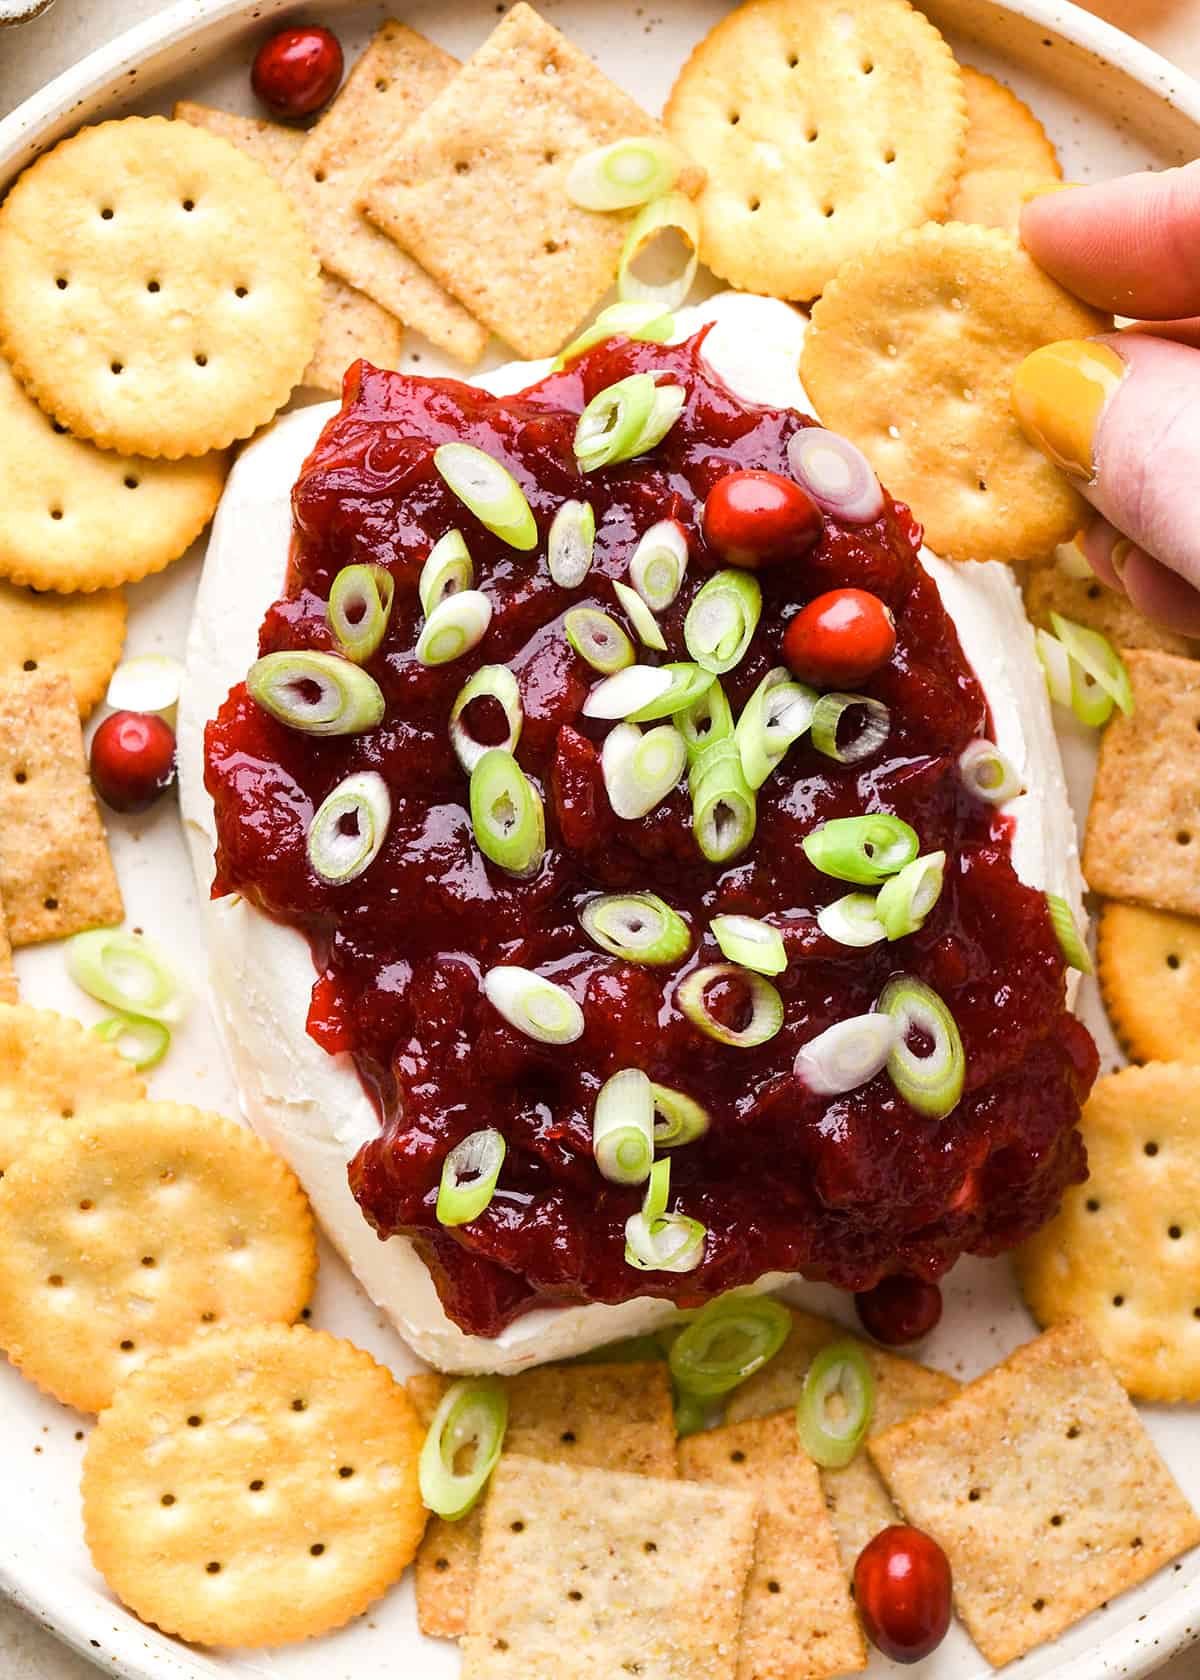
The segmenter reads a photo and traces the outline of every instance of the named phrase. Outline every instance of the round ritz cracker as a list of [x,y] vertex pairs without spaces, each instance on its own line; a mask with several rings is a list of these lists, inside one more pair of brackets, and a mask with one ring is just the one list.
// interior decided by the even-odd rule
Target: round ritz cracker
[[310,1298],[318,1263],[310,1207],[291,1171],[254,1133],[218,1115],[162,1102],[121,1102],[65,1120],[25,1147],[0,1182],[0,1345],[24,1375],[60,1400],[85,1412],[108,1406],[118,1386],[151,1356],[209,1327],[296,1320]]
[[1027,354],[1052,340],[1088,337],[1111,326],[1111,320],[1079,302],[1041,271],[1014,238],[995,230],[956,224],[928,224],[880,244],[864,258],[845,267],[814,307],[801,358],[801,378],[824,424],[860,446],[889,490],[912,507],[933,550],[948,558],[1021,560],[1041,556],[1072,535],[1090,512],[1082,497],[1021,431],[1009,401],[1013,374]]
[[146,1094],[145,1081],[116,1049],[93,1036],[76,1019],[21,1004],[0,1005],[0,1181],[20,1154],[60,1122],[86,1115],[90,1110],[116,1103],[135,1102]]
[[1200,1064],[1200,920],[1147,907],[1106,902],[1100,912],[1097,931],[1097,976],[1106,1011],[1116,1036],[1133,1062],[1176,1061]]
[[123,1384],[88,1441],[82,1472],[84,1526],[93,1561],[117,1596],[144,1620],[194,1643],[245,1646],[282,1645],[323,1634],[354,1618],[396,1581],[415,1555],[426,1521],[417,1479],[423,1433],[411,1400],[388,1372],[353,1344],[304,1327],[260,1326],[212,1333],[153,1360]]
[[89,592],[138,580],[178,559],[208,524],[221,494],[229,462],[221,451],[172,463],[112,453],[71,435],[61,423],[53,420],[25,393],[6,362],[0,359],[0,577],[44,591]]
[[67,596],[45,593],[0,581],[0,671],[42,672],[65,675],[70,682],[83,721],[87,718],[106,692],[107,683],[120,660],[126,629],[126,602],[120,589],[97,590],[90,593]]
[[184,122],[133,116],[83,129],[29,166],[0,207],[0,349],[37,403],[75,434],[114,450],[172,459],[224,448],[268,421],[298,384],[316,346],[321,302],[318,264],[298,214],[266,170],[225,139]]
[[1181,1063],[1156,1063],[1127,1068],[1098,1080],[1084,1111],[1080,1129],[1088,1151],[1089,1180],[1066,1191],[1060,1214],[1015,1255],[1016,1276],[1030,1309],[1043,1328],[1069,1320],[1081,1320],[1091,1331],[1128,1393],[1144,1401],[1170,1403],[1200,1401],[1200,1067]]
[[697,201],[701,215],[700,256],[711,270],[740,288],[803,301],[818,295],[840,267],[889,235],[943,213],[955,188],[968,123],[960,73],[951,51],[934,26],[904,0],[752,0],[725,18],[698,44],[678,77],[664,112],[664,123],[688,155],[708,173]]
[[1060,180],[1062,173],[1056,152],[1039,119],[1017,95],[991,76],[964,64],[962,74],[968,117],[968,128],[960,178],[944,219],[996,226],[1014,231],[1027,193]]

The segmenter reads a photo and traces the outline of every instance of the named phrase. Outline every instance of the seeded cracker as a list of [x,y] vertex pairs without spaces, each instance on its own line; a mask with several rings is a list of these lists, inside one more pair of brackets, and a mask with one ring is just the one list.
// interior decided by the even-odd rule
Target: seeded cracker
[[1097,975],[1106,1011],[1117,1037],[1133,1062],[1176,1060],[1200,1065],[1200,920],[1136,906],[1106,902],[1099,913],[1097,935]]
[[[401,323],[372,299],[329,272],[321,272],[321,317],[316,350],[299,383],[307,387],[340,395],[344,370],[361,356],[382,368],[396,367],[403,337]],[[189,101],[179,101],[174,108],[174,118],[223,136],[268,170],[282,186],[289,166],[306,143],[301,131],[260,119],[247,118]],[[315,243],[315,230],[309,229]]]
[[816,297],[845,262],[861,257],[878,241],[944,212],[955,186],[968,122],[960,73],[949,48],[929,20],[902,0],[752,0],[723,19],[696,47],[673,88],[663,119],[670,132],[709,176],[699,199],[702,218],[700,256],[713,271],[742,289],[800,300]]
[[1024,586],[1024,598],[1028,617],[1035,626],[1051,629],[1050,615],[1052,611],[1104,634],[1118,649],[1148,648],[1183,656],[1189,656],[1196,644],[1146,619],[1124,593],[1107,588],[1097,578],[1073,578],[1056,565],[1031,567]]
[[869,1450],[906,1518],[931,1534],[947,1551],[953,1572],[956,1608],[983,1654],[997,1668],[1056,1635],[1200,1541],[1200,1522],[1165,1468],[1131,1404],[1082,1325],[1068,1323],[1038,1338],[943,1404],[871,1439]]
[[149,1363],[124,1383],[88,1441],[82,1475],[84,1525],[93,1561],[117,1596],[141,1618],[194,1643],[259,1646],[297,1642],[332,1630],[360,1613],[398,1578],[413,1556],[425,1519],[416,1476],[422,1434],[405,1391],[369,1355],[349,1343],[306,1328],[263,1325],[205,1335]]
[[119,662],[125,634],[126,612],[124,595],[117,589],[67,597],[43,593],[0,582],[0,673],[41,671],[68,677],[82,718],[86,719],[104,695],[109,679]]
[[462,1680],[584,1680],[635,1673],[643,1680],[734,1680],[743,1594],[752,1561],[755,1529],[755,1501],[741,1492],[705,1485],[560,1466],[506,1454],[493,1475],[484,1526],[478,1580],[464,1652]]
[[[529,5],[518,3],[460,73],[416,120],[379,174],[367,185],[364,202],[371,219],[414,255],[476,315],[525,358],[555,353],[613,283],[628,225],[625,216],[582,211],[567,199],[564,182],[572,163],[590,150],[621,138],[660,133],[660,126]],[[700,178],[688,172],[679,185],[692,191]]]
[[[781,1351],[769,1364],[732,1394],[725,1415],[730,1424],[794,1408],[800,1398],[805,1375],[813,1358],[825,1345],[848,1337],[844,1327],[792,1308],[792,1329]],[[861,1549],[882,1529],[897,1520],[895,1511],[881,1480],[862,1452],[843,1470],[821,1470],[821,1481],[847,1574],[851,1573]],[[877,1385],[873,1429],[880,1431],[957,1393],[959,1385],[953,1378],[865,1342],[858,1342],[869,1362]]]
[[[507,1382],[510,1409],[504,1449],[525,1458],[583,1468],[602,1468],[669,1479],[676,1475],[675,1432],[671,1390],[665,1362],[641,1364],[545,1366],[523,1372]],[[420,1630],[431,1636],[458,1637],[465,1633],[476,1573],[485,1499],[465,1518],[453,1523],[432,1517],[417,1558],[416,1583]],[[453,1379],[424,1372],[409,1379],[408,1392],[425,1427]]]
[[1017,1277],[1032,1312],[1043,1326],[1077,1318],[1086,1324],[1127,1390],[1141,1400],[1169,1403],[1200,1400],[1200,1264],[1200,1067],[1156,1062],[1143,1068],[1126,1068],[1097,1082],[1082,1116],[1081,1132],[1088,1151],[1089,1181],[1067,1189],[1059,1215],[1016,1254]]
[[20,1006],[0,1008],[0,1180],[17,1158],[56,1124],[112,1104],[137,1101],[145,1095],[145,1081],[114,1048],[89,1034],[77,1020],[49,1011]]
[[29,394],[69,430],[108,448],[152,456],[200,455],[248,436],[288,400],[315,348],[319,313],[318,267],[297,213],[264,169],[217,135],[159,117],[131,117],[84,129],[46,153],[24,172],[0,208],[0,348]]
[[390,20],[383,25],[326,112],[304,141],[284,182],[306,216],[314,244],[326,266],[456,358],[468,364],[477,361],[487,342],[487,330],[402,248],[366,220],[360,202],[368,177],[396,148],[415,119],[459,72],[458,61],[403,24]]
[[1020,98],[994,78],[968,66],[961,67],[968,114],[968,127],[961,176],[945,217],[946,221],[973,222],[1015,230],[1026,192],[1061,179],[1061,168],[1054,148],[1038,118]]
[[65,936],[91,927],[116,925],[123,919],[123,904],[85,765],[77,704],[67,677],[25,672],[0,677],[0,890],[12,943],[17,947]]
[[867,1650],[852,1604],[816,1466],[804,1454],[797,1436],[794,1408],[772,1416],[696,1434],[679,1443],[679,1463],[684,1478],[742,1489],[760,1502],[754,1562],[747,1584],[742,1620],[737,1680],[815,1680],[862,1671],[867,1665]]
[[801,378],[825,424],[859,444],[892,494],[911,505],[933,550],[950,559],[1031,559],[1047,553],[1079,527],[1088,511],[1080,495],[1020,430],[1009,403],[1012,376],[1027,353],[1052,340],[1090,336],[1108,327],[1108,319],[1078,302],[1042,272],[1012,237],[987,228],[931,224],[878,245],[865,259],[847,264],[814,308],[801,359]]

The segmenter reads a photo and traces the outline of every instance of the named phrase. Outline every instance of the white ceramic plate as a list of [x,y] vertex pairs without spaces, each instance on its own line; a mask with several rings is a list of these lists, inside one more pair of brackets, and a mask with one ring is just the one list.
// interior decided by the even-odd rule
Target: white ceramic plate
[[[145,1628],[116,1604],[90,1566],[79,1529],[77,1482],[87,1421],[46,1400],[6,1367],[0,1369],[0,1423],[4,1508],[0,1529],[0,1588],[106,1669],[139,1680],[384,1680],[398,1674],[452,1680],[459,1668],[456,1647],[419,1637],[407,1580],[351,1627],[325,1640],[276,1653],[199,1653]],[[1068,180],[1098,178],[1132,168],[1176,164],[1200,152],[1200,88],[1159,58],[1075,7],[1050,0],[931,0],[925,7],[967,61],[998,72],[1031,102],[1058,144]],[[136,111],[166,110],[182,94],[233,109],[251,109],[246,67],[253,48],[278,20],[306,15],[288,0],[184,0],[90,57],[0,124],[0,191],[37,152],[84,121]],[[164,1067],[150,1080],[157,1094],[232,1112],[237,1100],[204,994],[203,959],[193,883],[177,818],[169,805],[144,818],[113,821],[111,838],[132,926],[143,926],[167,944],[196,983],[194,1005]],[[1200,1620],[1200,1554],[1193,1554],[1022,1662],[1028,1680],[1099,1680],[1145,1674],[1189,1643]],[[548,14],[652,110],[658,110],[691,45],[728,6],[717,0],[542,0]],[[948,1283],[946,1319],[921,1356],[965,1378],[993,1364],[1033,1331],[1002,1262],[960,1264]],[[199,549],[163,576],[132,588],[129,651],[181,650],[201,556]],[[403,1374],[415,1363],[336,1260],[325,1253],[314,1320],[359,1342]],[[474,49],[501,10],[489,0],[412,0],[405,19],[462,57]],[[64,978],[60,948],[20,953],[18,967],[26,999],[92,1019],[99,1013]],[[1200,1504],[1196,1411],[1146,1411],[1147,1424],[1186,1490]],[[929,1680],[969,1680],[992,1672],[958,1627],[920,1671]],[[319,16],[337,26],[351,58],[386,14],[385,8],[329,0]],[[1064,741],[1077,813],[1086,809],[1092,765],[1092,745],[1079,733]],[[1090,982],[1082,1003],[1108,1066],[1119,1059]],[[847,1298],[816,1288],[798,1292],[810,1305],[847,1318]],[[437,354],[410,337],[403,365],[443,371]],[[870,1675],[900,1672],[876,1656]]]

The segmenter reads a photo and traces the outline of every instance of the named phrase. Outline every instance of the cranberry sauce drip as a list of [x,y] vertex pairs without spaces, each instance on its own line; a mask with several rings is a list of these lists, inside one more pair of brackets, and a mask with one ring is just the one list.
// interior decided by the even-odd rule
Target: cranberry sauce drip
[[[987,704],[934,586],[916,561],[920,528],[894,503],[866,529],[827,524],[814,549],[759,573],[765,608],[748,656],[721,681],[736,713],[779,654],[786,625],[817,594],[849,584],[877,593],[896,615],[896,653],[864,688],[890,706],[892,733],[876,757],[843,767],[801,740],[759,792],[757,835],[732,864],[713,866],[697,850],[685,786],[642,821],[618,821],[607,800],[597,751],[608,728],[580,716],[595,675],[567,644],[562,615],[576,604],[617,611],[608,580],[624,575],[637,538],[655,521],[674,516],[687,530],[692,553],[683,593],[661,620],[671,659],[687,658],[681,629],[689,600],[720,564],[700,536],[702,502],[716,481],[735,468],[788,472],[786,443],[805,418],[740,402],[705,368],[701,335],[675,348],[612,340],[511,400],[453,381],[410,378],[360,364],[294,488],[295,539],[286,590],[261,627],[261,650],[335,649],[324,608],[335,573],[350,562],[384,563],[396,578],[395,606],[385,640],[368,665],[386,697],[385,721],[369,734],[317,740],[277,724],[236,687],[207,732],[207,777],[220,832],[215,893],[235,892],[309,935],[317,970],[308,1030],[329,1052],[350,1051],[380,1110],[381,1130],[349,1166],[353,1192],[381,1237],[404,1232],[421,1246],[449,1315],[466,1330],[488,1336],[532,1305],[663,1294],[689,1305],[778,1268],[862,1291],[894,1271],[937,1277],[963,1251],[998,1253],[1041,1225],[1085,1167],[1075,1122],[1097,1066],[1091,1041],[1064,1009],[1064,966],[1041,896],[1015,877],[1007,822],[963,790],[956,757],[989,724]],[[673,1152],[672,1204],[708,1227],[703,1263],[687,1276],[637,1271],[624,1261],[624,1224],[642,1196],[599,1175],[589,1143],[595,1095],[606,1078],[629,1065],[704,1102],[713,1120],[706,1137]],[[885,1075],[837,1099],[809,1094],[791,1075],[797,1049],[828,1025],[867,1010],[895,972],[915,973],[941,993],[958,1021],[966,1052],[965,1094],[949,1116],[934,1121],[908,1108]],[[945,891],[922,931],[894,944],[849,950],[819,932],[815,911],[850,889],[810,866],[800,841],[821,820],[879,810],[913,824],[924,851],[947,851]],[[449,744],[447,717],[460,687],[480,664],[505,662],[518,676],[526,718],[517,758],[545,796],[548,853],[532,879],[515,881],[484,860],[472,836],[466,779]],[[790,965],[777,981],[787,1015],[779,1035],[753,1051],[718,1045],[685,1019],[675,998],[683,976],[721,957],[708,923],[720,911],[768,917],[783,931]],[[644,369],[662,369],[688,392],[683,416],[651,456],[581,476],[571,446],[583,404],[614,381]],[[417,663],[418,575],[434,541],[459,527],[495,615],[470,656],[432,670]],[[326,886],[308,866],[305,833],[318,803],[348,774],[371,768],[387,778],[395,810],[383,851],[361,878]],[[695,945],[676,969],[628,965],[591,947],[577,913],[596,890],[655,890],[689,920]],[[543,549],[519,554],[488,533],[449,492],[432,465],[433,448],[459,438],[503,460],[528,494]],[[586,1033],[570,1047],[541,1046],[513,1030],[483,998],[480,977],[499,962],[532,968],[564,985],[584,1008]],[[481,1218],[443,1230],[434,1213],[443,1157],[465,1134],[494,1125],[508,1140],[498,1191]],[[565,498],[590,498],[598,524],[594,567],[580,588],[566,593],[547,574],[543,538]]]

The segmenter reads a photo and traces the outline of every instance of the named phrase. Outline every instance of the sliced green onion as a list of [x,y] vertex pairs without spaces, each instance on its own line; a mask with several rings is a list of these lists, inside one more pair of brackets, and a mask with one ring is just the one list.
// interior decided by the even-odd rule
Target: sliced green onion
[[707,1229],[701,1222],[676,1212],[666,1213],[670,1181],[670,1159],[654,1162],[649,1177],[641,1211],[626,1221],[625,1262],[638,1269],[682,1273],[695,1269],[702,1261]]
[[612,585],[620,605],[627,615],[640,641],[643,645],[660,652],[667,651],[667,643],[649,607],[636,590],[614,579]]
[[834,1024],[807,1042],[796,1055],[794,1066],[795,1078],[810,1090],[823,1095],[841,1094],[858,1088],[876,1076],[885,1066],[897,1039],[897,1023],[887,1014],[866,1013]]
[[658,1220],[666,1213],[670,1192],[671,1166],[669,1159],[654,1162],[650,1171],[641,1211],[648,1221]]
[[379,565],[355,564],[341,569],[333,580],[327,606],[328,622],[343,651],[357,663],[363,663],[375,653],[384,637],[394,601],[395,583],[389,569]]
[[[956,1106],[963,1090],[965,1063],[963,1046],[955,1019],[941,997],[923,982],[911,976],[899,976],[889,981],[878,999],[876,1009],[894,1020],[898,1033],[887,1063],[888,1073],[901,1097],[918,1112],[940,1119]],[[907,1040],[914,1031],[930,1044],[928,1051],[912,1049]]]
[[563,621],[566,637],[573,650],[591,666],[603,674],[610,675],[634,663],[635,655],[632,641],[612,617],[596,608],[574,608],[566,614]]
[[1093,965],[1085,943],[1078,930],[1073,913],[1066,898],[1046,892],[1045,896],[1048,911],[1064,959],[1069,966],[1086,975],[1093,974]]
[[677,785],[685,767],[687,756],[683,738],[671,724],[661,724],[643,735],[636,725],[623,723],[617,725],[605,740],[601,757],[603,775],[610,804],[618,817],[627,820],[643,817],[656,808]]
[[708,1303],[674,1341],[668,1359],[671,1376],[679,1389],[699,1399],[718,1399],[746,1381],[779,1353],[792,1328],[792,1316],[785,1306],[767,1296],[738,1293],[722,1296]]
[[[452,1384],[438,1405],[425,1438],[419,1460],[419,1483],[422,1499],[427,1508],[445,1520],[454,1522],[466,1516],[480,1497],[500,1457],[508,1420],[508,1394],[499,1379],[474,1377]],[[458,1467],[467,1448],[471,1455],[464,1469]]]
[[490,623],[493,609],[490,598],[481,591],[469,589],[443,598],[433,609],[423,625],[415,650],[416,657],[422,665],[433,667],[452,662],[473,649],[482,639]]
[[690,949],[691,935],[687,924],[680,915],[655,894],[647,892],[627,895],[607,895],[591,900],[578,914],[585,933],[601,948],[624,961],[666,966],[675,962]]
[[970,792],[989,803],[1002,804],[1020,794],[1023,784],[1015,768],[997,746],[985,739],[978,739],[969,743],[958,758],[963,782]]
[[707,692],[714,682],[713,674],[690,662],[671,662],[658,669],[669,676],[671,685],[659,695],[628,715],[631,722],[643,723],[674,715],[689,708]]
[[674,1405],[674,1418],[676,1437],[681,1440],[708,1429],[708,1409],[703,1402],[684,1392],[676,1397]]
[[656,446],[672,427],[682,411],[685,395],[681,387],[670,385],[659,387],[653,373],[639,373],[628,377],[602,390],[588,403],[579,418],[574,439],[574,452],[581,471],[588,472],[638,456]]
[[773,976],[786,970],[788,958],[780,931],[764,921],[738,914],[725,914],[714,917],[711,922],[711,930],[724,956],[731,961],[761,974]]
[[518,1031],[537,1042],[557,1045],[573,1043],[583,1035],[585,1024],[583,1011],[573,997],[562,987],[531,970],[519,966],[501,965],[488,970],[483,979],[482,988],[490,1003],[505,1020]]
[[493,1197],[506,1153],[504,1136],[495,1128],[485,1128],[469,1134],[448,1153],[444,1159],[436,1205],[436,1217],[442,1226],[457,1226],[471,1222],[488,1207]]
[[104,1019],[91,1028],[92,1035],[109,1044],[138,1071],[147,1071],[162,1061],[171,1043],[171,1031],[163,1022],[122,1013]]
[[651,1089],[655,1113],[654,1132],[654,1145],[659,1149],[679,1147],[694,1141],[706,1133],[710,1125],[710,1115],[702,1105],[676,1089],[653,1083]]
[[257,660],[246,677],[247,689],[255,702],[284,725],[303,733],[322,736],[362,733],[377,726],[386,710],[382,692],[369,674],[350,661],[330,653],[296,650],[269,654]]
[[592,565],[596,525],[594,511],[589,501],[569,500],[561,505],[552,522],[548,536],[547,561],[550,577],[560,588],[575,589],[582,583]]
[[876,1385],[873,1370],[861,1345],[848,1339],[826,1346],[815,1356],[806,1374],[800,1401],[797,1406],[797,1426],[801,1444],[811,1459],[823,1469],[842,1469],[854,1460],[868,1433],[874,1412]]
[[123,1013],[169,1023],[178,1022],[182,1012],[182,998],[178,980],[164,953],[142,935],[130,934],[117,929],[99,929],[78,934],[67,943],[66,966],[73,981],[91,997]]
[[[783,1002],[777,989],[764,977],[730,962],[705,966],[692,972],[679,986],[677,996],[680,1007],[689,1020],[708,1036],[723,1044],[739,1048],[752,1048],[773,1038],[781,1028],[784,1018]],[[706,1000],[707,994],[713,986],[722,983],[736,983],[744,990],[750,1013],[750,1019],[739,1030],[728,1026],[710,1010]]]
[[704,693],[674,715],[674,723],[684,738],[690,760],[694,763],[702,753],[718,741],[732,739],[734,726],[731,708],[719,680],[714,680]]
[[1040,628],[1035,631],[1035,648],[1044,673],[1050,698],[1057,704],[1070,707],[1072,697],[1071,662],[1066,650],[1054,635],[1045,629]]
[[607,212],[637,207],[671,191],[683,167],[684,159],[674,144],[660,135],[621,139],[590,151],[578,158],[568,171],[564,189],[571,202],[586,210]]
[[176,706],[180,696],[184,672],[183,662],[173,656],[156,653],[150,653],[133,657],[120,663],[110,678],[106,694],[106,704],[114,710],[129,710],[142,713],[167,714]]
[[939,899],[943,885],[946,857],[944,850],[919,856],[884,883],[875,900],[876,915],[891,942],[918,931]]
[[762,785],[782,760],[793,743],[810,728],[817,699],[817,692],[804,684],[794,681],[785,667],[776,667],[767,673],[751,696],[738,719],[736,734],[744,775],[749,786],[756,789]]
[[501,462],[475,446],[460,442],[441,444],[434,452],[434,466],[449,489],[487,529],[511,547],[524,551],[536,548],[538,541],[537,525],[525,494],[513,475]]
[[[756,830],[757,814],[755,793],[745,782],[735,744],[727,740],[714,743],[697,760],[693,768],[693,832],[702,854],[711,862],[720,863],[737,856],[749,846]],[[720,753],[722,747],[733,751]]]
[[[517,678],[507,666],[489,665],[480,668],[462,687],[451,710],[449,724],[451,743],[461,765],[469,774],[484,754],[494,746],[514,754],[523,726],[523,710]],[[492,743],[490,747],[479,742],[470,733],[464,720],[464,714],[473,701],[492,699],[503,709],[508,730],[503,742]]]
[[802,846],[811,863],[822,872],[835,878],[863,885],[877,885],[912,861],[918,855],[919,841],[914,829],[901,819],[888,814],[877,813],[863,816],[831,819],[803,837]]
[[816,920],[821,931],[839,943],[850,947],[864,948],[887,939],[886,931],[876,914],[876,899],[872,894],[852,892],[818,910]]
[[423,613],[427,618],[444,598],[473,588],[474,570],[470,554],[461,532],[454,528],[435,543],[423,566],[418,583],[418,593]]
[[693,756],[689,776],[689,786],[694,798],[705,779],[714,776],[740,775],[740,762],[736,741],[728,735],[721,735],[702,746]]
[[309,861],[315,873],[326,883],[341,884],[357,878],[370,866],[383,846],[391,820],[392,806],[388,787],[382,776],[372,770],[348,776],[325,798],[314,815],[306,840]]
[[667,519],[654,524],[640,539],[629,565],[630,578],[636,590],[648,607],[656,613],[666,610],[677,598],[686,573],[689,552],[686,534],[677,520]]
[[568,361],[612,337],[623,336],[632,340],[663,343],[669,340],[675,331],[674,316],[655,302],[628,301],[609,306],[600,312],[592,323],[559,354],[552,366],[552,371],[560,371]]
[[475,838],[485,856],[509,873],[521,878],[530,875],[539,867],[546,849],[544,811],[541,797],[511,753],[496,747],[485,752],[470,774],[470,809]]
[[762,606],[761,587],[751,573],[729,569],[717,573],[700,589],[689,607],[684,623],[684,639],[691,657],[704,669],[720,675],[736,667],[745,655],[758,624]]
[[670,669],[634,664],[618,671],[593,687],[583,705],[583,716],[605,720],[628,719],[668,693],[673,686]]
[[[634,219],[629,229],[621,252],[618,269],[618,292],[622,300],[648,301],[664,309],[675,309],[686,299],[694,280],[699,260],[700,215],[696,205],[682,193],[670,192],[647,203]],[[668,230],[676,230],[688,248],[688,254],[679,272],[659,282],[647,281],[634,272],[634,266],[646,246],[661,233]]]
[[1098,632],[1068,619],[1052,610],[1050,617],[1055,634],[1072,661],[1084,671],[1094,684],[1098,684],[1125,715],[1131,715],[1134,708],[1132,685],[1124,662],[1107,638]]
[[[813,745],[818,751],[840,763],[850,764],[866,759],[879,749],[886,740],[890,731],[890,712],[886,705],[871,697],[859,694],[827,692],[817,699],[811,715],[811,733]],[[839,744],[838,736],[841,723],[847,713],[862,710],[865,714],[862,725],[855,737],[845,745]]]
[[593,1151],[599,1171],[610,1182],[629,1185],[641,1183],[647,1179],[653,1162],[653,1132],[654,1108],[650,1081],[642,1069],[626,1068],[609,1078],[598,1092],[593,1113],[592,1132]]

